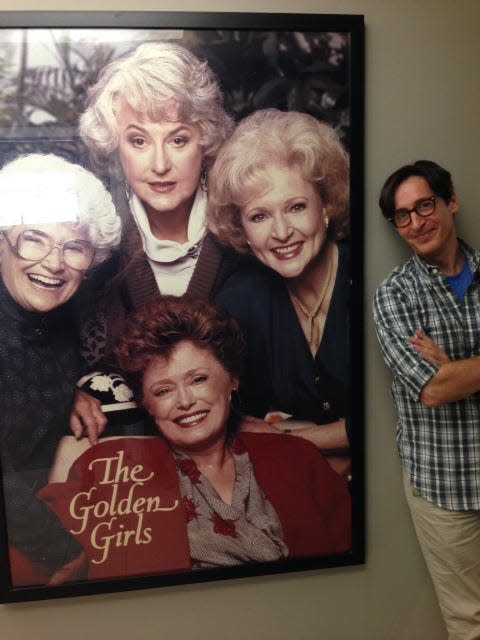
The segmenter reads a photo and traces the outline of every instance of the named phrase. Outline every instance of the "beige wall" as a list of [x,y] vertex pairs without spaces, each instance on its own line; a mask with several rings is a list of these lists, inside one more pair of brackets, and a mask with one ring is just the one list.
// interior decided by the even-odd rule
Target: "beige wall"
[[[413,536],[401,493],[399,468],[394,443],[394,416],[388,396],[388,377],[380,358],[371,325],[370,308],[374,288],[390,269],[405,256],[391,230],[381,221],[376,204],[377,193],[386,175],[402,163],[422,157],[433,158],[453,170],[462,205],[461,233],[479,248],[480,225],[476,222],[480,201],[478,172],[480,84],[477,70],[480,59],[480,2],[473,0],[284,0],[202,1],[130,0],[43,0],[43,9],[163,10],[260,11],[319,13],[364,13],[366,26],[366,288],[365,311],[366,357],[367,499],[368,541],[366,566],[151,590],[0,607],[0,639],[5,640],[137,640],[189,639],[282,640],[443,640],[445,636],[435,600]],[[0,0],[0,10],[36,10],[39,6],[38,0]]]

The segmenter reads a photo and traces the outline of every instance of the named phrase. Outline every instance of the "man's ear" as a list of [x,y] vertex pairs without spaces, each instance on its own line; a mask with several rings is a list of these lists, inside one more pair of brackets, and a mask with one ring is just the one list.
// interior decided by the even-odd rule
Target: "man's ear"
[[453,216],[454,215],[458,212],[459,208],[459,204],[456,192],[454,191],[448,204],[448,207]]

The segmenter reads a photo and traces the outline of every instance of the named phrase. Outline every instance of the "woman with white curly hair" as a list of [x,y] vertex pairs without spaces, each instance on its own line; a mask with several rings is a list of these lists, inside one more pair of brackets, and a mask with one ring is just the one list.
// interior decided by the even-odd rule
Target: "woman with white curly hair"
[[119,161],[124,179],[122,183],[123,208],[119,202],[120,210],[126,210],[120,262],[113,295],[108,301],[106,328],[108,345],[112,345],[122,329],[127,315],[145,302],[162,294],[183,295],[186,291],[209,298],[222,282],[223,252],[206,228],[208,172],[220,146],[230,133],[233,125],[223,106],[223,97],[216,78],[206,62],[199,59],[184,47],[172,42],[144,43],[128,54],[108,64],[102,71],[96,84],[89,90],[87,108],[80,118],[80,134],[99,169],[116,172]]
[[[46,482],[57,444],[67,429],[77,381],[81,372],[78,345],[78,318],[74,298],[89,270],[104,261],[120,240],[121,224],[109,193],[98,178],[84,168],[54,155],[31,154],[12,161],[0,169],[0,448],[8,532],[11,556],[37,562],[45,573],[45,580],[55,585],[78,576],[84,564],[82,549],[48,508],[36,498],[36,493]],[[22,584],[21,562],[17,562],[11,578],[15,584]]]
[[[95,85],[89,89],[86,109],[80,118],[79,131],[97,167],[112,179],[112,191],[118,209],[124,219],[124,230],[118,260],[113,265],[94,320],[84,331],[85,358],[95,369],[108,359],[129,315],[148,302],[166,294],[178,296],[188,293],[206,298],[213,298],[228,275],[235,269],[238,259],[233,251],[221,247],[206,226],[208,174],[219,148],[232,131],[233,121],[224,109],[223,98],[217,79],[208,65],[182,46],[172,42],[143,43],[132,51],[108,64],[102,71]],[[92,404],[86,395],[80,395],[72,418],[72,426],[78,435],[87,431],[92,443],[105,427],[106,421],[98,405]]]

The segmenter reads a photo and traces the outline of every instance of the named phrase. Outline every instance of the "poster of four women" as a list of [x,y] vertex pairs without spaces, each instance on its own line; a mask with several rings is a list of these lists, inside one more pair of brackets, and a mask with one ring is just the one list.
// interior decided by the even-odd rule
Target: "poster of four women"
[[0,149],[0,444],[7,566],[1,581],[4,601],[87,592],[151,577],[152,585],[236,575],[350,564],[362,562],[362,465],[361,338],[358,327],[361,291],[361,230],[357,219],[353,241],[350,220],[352,196],[359,210],[360,147],[358,71],[352,82],[352,54],[360,50],[360,21],[346,24],[343,31],[319,20],[318,30],[266,29],[0,29],[6,55],[0,59],[2,115]]

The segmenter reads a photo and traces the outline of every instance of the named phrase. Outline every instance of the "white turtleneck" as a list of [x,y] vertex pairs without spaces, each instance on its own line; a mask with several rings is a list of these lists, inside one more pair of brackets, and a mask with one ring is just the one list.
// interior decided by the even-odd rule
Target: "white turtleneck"
[[179,296],[185,293],[194,270],[202,242],[207,232],[206,220],[207,206],[207,195],[200,187],[196,193],[193,205],[189,217],[187,233],[188,239],[186,243],[158,239],[152,234],[146,212],[139,198],[134,193],[129,200],[130,208],[141,237],[143,249],[152,268],[159,289],[162,294],[170,294]]

